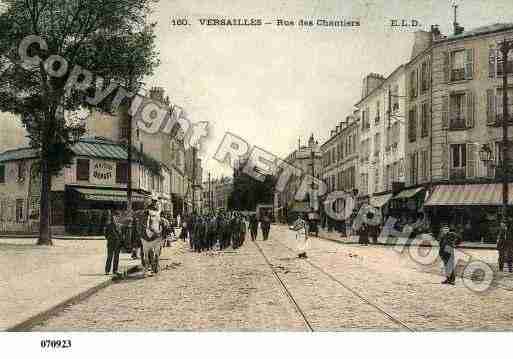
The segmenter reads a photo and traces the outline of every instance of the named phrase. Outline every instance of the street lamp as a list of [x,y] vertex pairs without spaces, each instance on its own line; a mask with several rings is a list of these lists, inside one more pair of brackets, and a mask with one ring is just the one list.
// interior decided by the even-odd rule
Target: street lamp
[[503,132],[502,149],[502,210],[503,219],[505,219],[508,202],[508,175],[509,171],[508,169],[509,165],[508,154],[508,139],[507,134],[509,122],[508,93],[508,83],[509,69],[508,57],[509,53],[513,48],[513,41],[508,41],[504,39],[500,46],[503,62],[503,92],[502,90],[503,98],[503,111],[502,128]]

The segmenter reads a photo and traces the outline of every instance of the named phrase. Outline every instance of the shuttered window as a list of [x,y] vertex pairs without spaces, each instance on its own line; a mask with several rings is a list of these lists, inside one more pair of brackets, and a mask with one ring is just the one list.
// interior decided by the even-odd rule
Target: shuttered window
[[90,160],[88,159],[77,159],[77,180],[80,181],[89,181],[90,169]]
[[17,199],[16,202],[16,222],[18,223],[22,223],[23,221],[23,204],[24,200],[22,199]]
[[414,106],[410,109],[409,114],[409,119],[408,123],[409,125],[408,130],[408,134],[409,142],[414,142],[416,141],[417,127],[417,113],[416,106]]

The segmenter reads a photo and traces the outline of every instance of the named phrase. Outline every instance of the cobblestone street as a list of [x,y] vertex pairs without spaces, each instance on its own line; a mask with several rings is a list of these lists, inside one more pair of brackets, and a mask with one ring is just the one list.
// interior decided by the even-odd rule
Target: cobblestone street
[[[399,254],[392,247],[347,245],[313,238],[307,260],[297,259],[295,233],[284,227],[273,227],[269,241],[262,243],[260,235],[256,244],[248,240],[239,250],[198,254],[189,252],[188,245],[180,241],[165,249],[162,262],[162,272],[156,276],[143,278],[137,276],[115,283],[80,303],[70,307],[32,330],[39,331],[150,330],[289,330],[293,331],[360,330],[511,330],[513,317],[512,295],[509,274],[499,277],[501,285],[484,294],[474,293],[464,286],[460,277],[454,287],[441,285],[441,268],[439,263],[426,267],[417,265],[405,253]],[[467,254],[491,263],[496,260],[496,252],[491,250],[467,250]]]

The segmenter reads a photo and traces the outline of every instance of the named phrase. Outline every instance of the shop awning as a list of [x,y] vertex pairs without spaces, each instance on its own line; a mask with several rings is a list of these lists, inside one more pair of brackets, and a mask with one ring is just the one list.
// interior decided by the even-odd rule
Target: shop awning
[[[120,190],[99,189],[93,188],[75,188],[74,190],[80,194],[84,200],[95,201],[121,202],[127,202],[127,195],[126,191]],[[132,200],[136,202],[141,202],[150,197],[138,193],[132,192]]]
[[403,190],[394,196],[393,199],[408,199],[414,196],[425,188],[421,187],[416,187],[418,188],[414,188]]
[[[485,205],[494,206],[502,205],[502,185],[495,183],[493,184],[473,184],[451,185],[439,185],[434,188],[433,192],[425,204],[425,206],[481,206]],[[509,196],[508,200],[508,204],[513,204],[513,185],[510,183],[508,187],[508,192]]]
[[370,205],[373,207],[380,208],[382,207],[392,198],[393,194],[386,194],[378,196],[373,196],[370,200]]

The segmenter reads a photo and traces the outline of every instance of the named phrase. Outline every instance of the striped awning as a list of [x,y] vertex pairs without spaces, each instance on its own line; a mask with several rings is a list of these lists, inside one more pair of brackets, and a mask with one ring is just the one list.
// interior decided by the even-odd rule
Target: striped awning
[[[473,184],[451,185],[439,185],[434,188],[433,192],[425,204],[425,206],[481,206],[485,205],[494,206],[502,205],[502,184],[492,183],[494,184]],[[513,187],[511,182],[508,187],[508,204],[513,204]]]
[[382,207],[392,198],[393,194],[386,194],[378,196],[373,196],[370,200],[370,205],[377,208],[381,208]]

